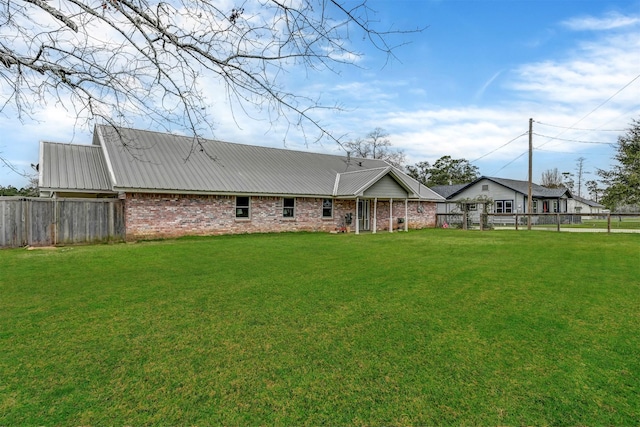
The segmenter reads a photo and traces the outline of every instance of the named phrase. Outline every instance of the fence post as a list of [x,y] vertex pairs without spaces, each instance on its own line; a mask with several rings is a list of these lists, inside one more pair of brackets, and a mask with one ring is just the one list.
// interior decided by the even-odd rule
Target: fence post
[[54,205],[53,209],[54,213],[53,224],[53,246],[57,246],[58,234],[58,229],[59,211],[58,200],[56,196],[53,200],[54,200]]
[[109,207],[108,214],[108,241],[115,240],[115,212],[114,214],[115,207],[115,203],[111,201],[110,200],[108,207]]
[[556,214],[557,227],[557,231],[560,232],[560,220],[561,222],[560,214],[558,211]]
[[611,212],[608,212],[607,217],[607,232],[610,233],[611,233]]
[[518,215],[516,211],[515,218],[515,230],[518,231]]

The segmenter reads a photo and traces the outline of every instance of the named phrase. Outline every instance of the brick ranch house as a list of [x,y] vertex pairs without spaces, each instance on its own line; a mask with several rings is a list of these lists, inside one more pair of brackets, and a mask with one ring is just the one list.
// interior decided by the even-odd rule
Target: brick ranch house
[[39,185],[41,197],[65,197],[118,198],[124,201],[126,239],[264,232],[304,231],[350,231],[354,233],[402,230],[436,227],[436,202],[444,201],[442,197],[384,161],[271,148],[207,140],[195,143],[194,138],[171,134],[105,126],[95,126],[92,145],[68,144],[41,142],[40,151]]

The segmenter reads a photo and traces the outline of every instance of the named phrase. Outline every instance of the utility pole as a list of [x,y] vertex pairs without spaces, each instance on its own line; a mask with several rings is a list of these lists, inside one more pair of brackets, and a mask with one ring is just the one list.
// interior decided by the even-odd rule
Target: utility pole
[[532,156],[533,152],[532,137],[532,126],[533,120],[531,117],[529,120],[529,146],[528,169],[528,189],[527,212],[527,229],[531,231],[532,224],[532,220],[531,216],[533,203],[532,202]]

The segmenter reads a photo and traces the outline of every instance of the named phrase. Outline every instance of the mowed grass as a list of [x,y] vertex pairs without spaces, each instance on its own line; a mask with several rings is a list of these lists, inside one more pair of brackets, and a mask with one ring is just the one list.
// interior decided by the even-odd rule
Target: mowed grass
[[637,425],[640,419],[640,235],[492,231],[426,230],[402,233],[367,235],[291,234],[230,236],[128,244],[58,248],[54,250],[0,250],[0,425]]

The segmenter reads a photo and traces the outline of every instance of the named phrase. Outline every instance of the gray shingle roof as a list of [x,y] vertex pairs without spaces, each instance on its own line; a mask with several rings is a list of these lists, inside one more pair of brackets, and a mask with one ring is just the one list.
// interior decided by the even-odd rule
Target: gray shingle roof
[[574,195],[573,196],[572,198],[582,203],[592,207],[599,208],[605,208],[605,206],[595,201],[578,196]]
[[[67,144],[47,142],[41,142],[39,187],[43,190],[55,189],[59,191],[94,192],[111,192],[111,184],[108,174],[107,167],[100,147],[88,145]],[[43,167],[45,162],[45,158],[47,167]]]
[[[517,180],[494,177],[483,176],[467,184],[460,184],[449,186],[437,186],[432,188],[435,192],[448,199],[454,196],[462,191],[466,188],[473,185],[482,180],[489,180],[525,195],[528,195],[528,181]],[[532,196],[539,199],[550,198],[559,198],[564,196],[573,197],[567,188],[547,188],[534,183],[532,183]]]
[[397,169],[393,168],[382,160],[351,158],[341,156],[246,145],[205,139],[197,145],[193,138],[171,134],[103,126],[97,126],[94,135],[94,144],[102,147],[113,183],[113,189],[117,191],[132,191],[191,192],[198,193],[312,196],[354,196],[384,175],[389,174],[413,192],[412,198],[440,201],[441,197]]
[[[559,198],[569,192],[566,188],[547,188],[534,183],[532,183],[532,196],[538,198]],[[528,181],[525,181],[491,177],[483,177],[519,192],[523,194],[528,194]]]
[[433,191],[445,198],[446,198],[464,188],[470,184],[468,182],[464,184],[442,185],[430,187]]

